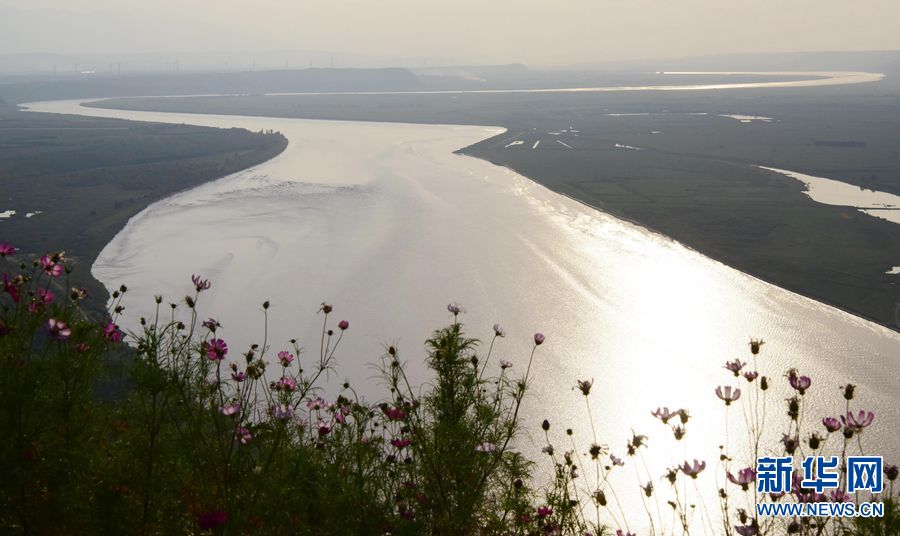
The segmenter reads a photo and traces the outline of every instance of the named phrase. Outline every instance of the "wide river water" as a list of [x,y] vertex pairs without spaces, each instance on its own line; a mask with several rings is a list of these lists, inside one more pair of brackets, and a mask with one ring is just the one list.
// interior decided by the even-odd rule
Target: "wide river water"
[[[211,278],[214,287],[202,297],[202,314],[217,317],[234,355],[252,342],[262,342],[261,301],[271,299],[269,341],[276,352],[295,336],[315,355],[321,318],[315,313],[323,300],[335,305],[335,320],[346,317],[351,325],[340,347],[337,380],[348,379],[372,400],[384,396],[372,370],[386,343],[396,343],[418,380],[424,380],[422,343],[431,331],[450,322],[447,302],[460,302],[468,310],[462,317],[472,335],[489,340],[494,322],[502,323],[509,335],[495,346],[495,357],[513,361],[513,372],[523,373],[534,331],[548,336],[535,359],[533,388],[523,411],[526,426],[535,432],[519,446],[537,457],[543,438],[537,425],[548,417],[558,452],[569,445],[561,430],[571,425],[580,452],[587,450],[590,434],[583,397],[573,388],[577,379],[595,379],[590,402],[601,440],[621,457],[632,429],[650,437],[645,459],[660,490],[662,469],[688,458],[705,459],[710,466],[697,482],[712,493],[723,475],[712,470],[723,438],[724,406],[713,392],[717,385],[747,386],[721,367],[726,360],[749,358],[748,342],[752,336],[766,341],[758,367],[772,378],[768,412],[772,438],[786,429],[782,400],[791,395],[782,374],[792,365],[813,379],[805,425],[820,431],[820,417],[842,412],[839,386],[850,381],[858,386],[855,407],[877,411],[875,425],[862,437],[868,452],[900,462],[900,334],[769,284],[699,254],[663,236],[573,201],[509,170],[453,151],[503,131],[486,127],[351,122],[122,111],[80,107],[78,100],[30,104],[31,110],[161,122],[280,131],[291,141],[285,152],[264,164],[171,196],[144,209],[104,248],[92,271],[107,286],[129,285],[123,327],[136,330],[138,316],[153,314],[155,293],[175,302],[189,292],[191,273]],[[693,418],[681,444],[649,412],[659,406],[690,408]],[[635,462],[629,458],[618,482],[628,489],[620,495],[634,530],[646,516],[636,493]],[[746,396],[731,409],[731,427],[740,422]],[[697,515],[697,533],[708,526]]]

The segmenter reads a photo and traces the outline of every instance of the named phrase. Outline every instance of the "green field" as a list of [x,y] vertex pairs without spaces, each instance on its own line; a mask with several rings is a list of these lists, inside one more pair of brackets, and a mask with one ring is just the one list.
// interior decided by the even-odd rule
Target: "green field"
[[29,255],[64,249],[79,265],[76,283],[87,285],[94,297],[92,307],[105,307],[107,291],[89,275],[90,266],[103,248],[130,218],[149,204],[173,193],[246,168],[270,158],[283,150],[287,142],[280,134],[258,134],[239,129],[216,129],[179,125],[169,125],[20,112],[10,108],[0,108],[0,179],[3,189],[0,211],[15,210],[16,214],[0,221],[0,241],[9,241]]

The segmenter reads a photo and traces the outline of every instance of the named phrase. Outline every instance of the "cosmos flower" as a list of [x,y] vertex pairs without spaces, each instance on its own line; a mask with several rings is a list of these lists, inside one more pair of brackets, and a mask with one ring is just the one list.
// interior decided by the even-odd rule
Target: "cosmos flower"
[[743,372],[743,377],[749,382],[753,382],[759,375],[760,374],[756,371],[747,371]]
[[755,525],[751,524],[749,525],[739,525],[735,526],[735,531],[742,536],[754,536],[758,533],[758,529]]
[[577,380],[577,388],[581,391],[584,396],[588,396],[592,387],[594,379],[589,380],[591,381],[585,380]]
[[205,351],[208,358],[213,361],[222,361],[227,354],[228,350],[227,344],[221,339],[215,338],[203,343],[203,350]]
[[679,414],[678,411],[671,412],[668,407],[663,407],[661,408],[657,408],[651,415],[661,420],[663,424],[667,424],[670,419]]
[[283,367],[288,367],[292,363],[295,358],[290,352],[284,351],[280,351],[278,354],[278,358],[280,362]]
[[198,275],[192,275],[192,281],[194,285],[197,292],[200,292],[211,288],[211,284],[209,280],[203,279]]
[[538,508],[536,512],[539,519],[542,519],[549,516],[550,515],[552,515],[553,511],[549,506],[542,506]]
[[116,324],[112,322],[110,322],[103,326],[102,333],[103,337],[109,341],[115,343],[119,343],[122,339],[122,333]]
[[823,425],[829,433],[834,432],[840,430],[842,427],[842,425],[838,418],[832,417],[826,417],[821,420]]
[[719,398],[725,402],[726,406],[728,406],[733,402],[739,399],[741,395],[741,392],[739,388],[734,388],[730,386],[720,386],[716,388],[715,392],[718,398]]
[[390,421],[399,421],[404,420],[407,416],[406,412],[402,409],[398,407],[389,407],[383,410],[383,411]]
[[612,454],[609,455],[611,461],[614,466],[624,466],[624,460]]
[[295,415],[291,406],[286,404],[278,404],[272,408],[272,415],[278,420],[285,421],[290,420]]
[[233,416],[239,413],[241,409],[241,405],[238,403],[234,403],[232,404],[227,404],[222,406],[221,411],[223,415],[228,416]]
[[338,324],[339,329],[343,331],[349,328],[349,322],[346,320],[341,320]]
[[411,444],[411,440],[407,438],[396,438],[391,440],[391,445],[399,449],[403,449]]
[[246,380],[246,373],[242,371],[239,372],[237,371],[233,372],[232,371],[231,377],[233,381],[240,383]]
[[856,433],[860,433],[874,421],[875,417],[875,413],[871,411],[867,412],[860,410],[856,416],[852,412],[848,412],[846,416],[841,416],[841,420],[845,427]]
[[447,305],[447,310],[455,316],[456,316],[466,311],[458,302],[454,302]]
[[43,271],[52,277],[57,277],[62,274],[63,269],[62,265],[54,260],[51,256],[47,255],[43,255],[39,261]]
[[732,372],[736,378],[740,372],[746,364],[745,362],[741,362],[738,358],[733,361],[729,361],[722,367]]
[[493,326],[493,331],[494,329],[495,336],[503,338],[506,334],[506,331],[501,327],[499,323],[495,323]]
[[500,360],[499,362],[501,369],[505,370],[506,369],[511,368],[513,365],[510,361],[506,360]]
[[687,461],[684,462],[679,468],[684,474],[689,476],[694,479],[705,469],[706,465],[705,461],[699,461],[696,459],[694,459],[692,464]]
[[807,376],[798,376],[796,369],[791,369],[787,374],[790,386],[797,391],[802,396],[811,385],[811,379]]
[[210,331],[210,332],[215,333],[217,328],[221,327],[221,324],[217,320],[212,318],[208,318],[207,320],[203,321],[201,325]]
[[238,426],[235,431],[235,439],[244,445],[248,444],[252,440],[253,436],[248,428]]
[[5,257],[9,255],[13,255],[18,249],[8,243],[0,242],[0,257]]
[[728,480],[733,483],[740,486],[745,491],[749,489],[749,484],[755,481],[756,473],[752,468],[748,467],[738,471],[737,476],[733,475],[728,471],[727,476]]
[[307,408],[311,410],[317,410],[326,408],[327,404],[325,400],[318,396],[317,396],[307,401]]
[[71,336],[72,332],[65,322],[54,318],[50,318],[45,325],[47,331],[50,338],[59,341],[65,341]]
[[545,336],[541,333],[539,332],[534,334],[534,344],[536,345],[540,345],[544,342],[545,338]]

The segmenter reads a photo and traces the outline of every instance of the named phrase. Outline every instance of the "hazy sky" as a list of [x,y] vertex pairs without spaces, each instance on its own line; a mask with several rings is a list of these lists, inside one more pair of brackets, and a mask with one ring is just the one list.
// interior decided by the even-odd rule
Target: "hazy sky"
[[0,0],[0,54],[30,52],[81,53],[118,53],[273,50],[317,50],[415,58],[447,58],[480,63],[522,62],[534,65],[559,64],[648,57],[664,57],[731,52],[900,49],[900,0],[384,0]]

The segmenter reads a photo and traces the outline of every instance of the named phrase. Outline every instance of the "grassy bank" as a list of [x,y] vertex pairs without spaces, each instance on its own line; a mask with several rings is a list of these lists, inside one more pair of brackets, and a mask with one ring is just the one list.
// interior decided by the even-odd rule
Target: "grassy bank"
[[[70,257],[86,267],[90,266],[104,247],[129,219],[151,203],[181,190],[242,170],[269,159],[283,150],[288,141],[279,134],[252,133],[239,129],[217,129],[178,125],[168,125],[21,112],[11,108],[0,108],[0,178],[3,184],[4,198],[0,203],[0,211],[15,210],[16,214],[0,221],[0,237],[18,244],[24,253],[65,249]],[[92,309],[99,311],[105,309],[108,293],[84,268],[79,273],[80,283],[90,288]]]

